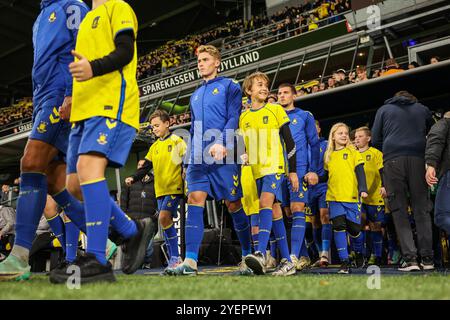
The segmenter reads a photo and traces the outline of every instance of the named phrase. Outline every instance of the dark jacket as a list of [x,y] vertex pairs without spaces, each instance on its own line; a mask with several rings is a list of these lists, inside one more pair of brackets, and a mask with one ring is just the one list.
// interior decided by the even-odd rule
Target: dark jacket
[[426,141],[426,136],[433,122],[430,110],[425,106],[412,99],[402,96],[396,96],[386,101],[384,105],[377,111],[372,130],[372,143],[375,148],[382,150],[385,161],[402,156],[414,156],[423,158],[424,156]]
[[[148,176],[144,177],[144,179],[134,183],[129,187],[125,187],[122,193],[121,198],[121,208],[128,216],[134,220],[150,217],[156,222],[157,216],[157,202],[155,194],[154,185],[154,179],[152,174]],[[147,177],[149,177],[147,181]]]
[[425,158],[426,164],[435,168],[439,178],[443,176],[450,168],[450,118],[445,118],[438,121],[431,129],[428,135],[425,153]]

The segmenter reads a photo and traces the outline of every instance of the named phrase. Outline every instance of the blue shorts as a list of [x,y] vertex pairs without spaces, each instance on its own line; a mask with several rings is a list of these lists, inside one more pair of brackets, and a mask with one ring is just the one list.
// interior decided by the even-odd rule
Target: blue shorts
[[181,198],[182,200],[182,195],[165,195],[167,196],[162,196],[157,198],[158,208],[159,211],[167,211],[171,212],[173,218],[177,218],[177,211]]
[[367,218],[370,222],[378,222],[382,223],[385,221],[385,217],[384,206],[362,204],[361,211],[366,214]]
[[297,173],[299,182],[299,191],[295,193],[292,189],[292,185],[288,177],[285,177],[282,186],[282,207],[289,207],[291,202],[299,202],[304,203],[307,205],[309,201],[310,188],[307,182],[302,179],[307,172],[303,170],[299,173]]
[[314,186],[310,187],[309,194],[309,200],[308,204],[313,214],[319,214],[320,209],[328,208],[326,201],[327,184],[325,183],[321,183]]
[[240,183],[240,166],[236,164],[213,164],[209,165],[205,164],[190,164],[187,170],[186,177],[187,195],[191,192],[200,191],[206,192],[210,197],[218,201],[223,200],[236,201],[242,198],[242,191]]
[[333,219],[339,216],[345,215],[346,219],[353,222],[357,224],[361,224],[361,206],[359,203],[337,202],[333,201],[329,201],[328,203],[330,219]]
[[275,195],[275,201],[282,202],[283,198],[282,185],[285,179],[285,175],[283,174],[274,174],[270,175],[264,176],[256,180],[256,184],[258,193],[259,198],[260,197],[262,192],[266,192],[271,193]]
[[60,119],[58,109],[62,104],[65,96],[63,96],[53,97],[46,100],[38,106],[34,108],[33,115],[33,126],[30,134],[29,139],[43,141],[53,146],[61,152],[64,156],[67,152],[70,129],[70,123]]
[[134,128],[122,122],[104,117],[93,117],[74,124],[70,133],[67,155],[67,174],[77,173],[76,166],[79,155],[94,152],[102,154],[108,159],[108,165],[112,167],[122,167],[125,163],[128,157],[136,132]]

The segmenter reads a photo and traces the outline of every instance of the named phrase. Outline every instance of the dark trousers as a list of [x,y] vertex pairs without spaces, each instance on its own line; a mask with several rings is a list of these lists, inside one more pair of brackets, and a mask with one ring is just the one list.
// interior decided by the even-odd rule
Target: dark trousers
[[439,182],[436,196],[435,207],[435,213],[434,220],[436,225],[447,233],[447,235],[450,235],[450,169],[441,178]]
[[411,205],[412,211],[416,226],[417,240],[420,256],[432,258],[433,254],[432,245],[432,225],[430,213],[430,204],[428,188],[425,179],[425,163],[424,159],[417,157],[402,156],[389,160],[385,161],[383,172],[385,187],[388,195],[389,207],[391,211],[400,245],[403,256],[406,261],[415,261],[417,257],[417,251],[408,215],[408,205]]

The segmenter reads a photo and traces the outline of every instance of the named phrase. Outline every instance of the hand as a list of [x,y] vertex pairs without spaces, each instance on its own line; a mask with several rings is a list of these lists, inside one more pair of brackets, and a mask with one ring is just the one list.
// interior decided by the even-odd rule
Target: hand
[[69,64],[69,69],[73,77],[79,82],[85,81],[91,79],[93,76],[93,72],[90,63],[85,57],[78,53],[73,50],[71,52],[73,56],[77,58],[79,60]]
[[367,198],[368,196],[369,195],[365,192],[361,192],[361,196],[360,194],[361,198]]
[[289,173],[289,179],[291,183],[292,191],[294,192],[298,192],[299,190],[299,184],[298,177],[296,173]]
[[219,144],[215,144],[210,148],[209,153],[214,159],[218,161],[221,160],[226,157],[227,153],[227,151],[225,147],[223,145]]
[[127,177],[125,180],[125,184],[128,186],[131,186],[132,185],[134,181],[133,177]]
[[387,197],[387,193],[385,188],[383,187],[381,187],[380,192],[380,194],[382,198],[386,198]]
[[304,180],[308,182],[309,185],[313,186],[317,184],[318,184],[319,179],[318,175],[314,172],[309,172],[304,176]]
[[59,107],[58,111],[61,119],[67,121],[70,119],[71,107],[72,101],[72,97],[70,96],[66,96],[61,106]]
[[248,154],[245,153],[241,155],[242,165],[247,166],[245,165],[249,165],[249,161]]
[[436,177],[436,171],[434,167],[428,166],[425,177],[427,184],[431,187],[436,184],[438,183],[438,179]]

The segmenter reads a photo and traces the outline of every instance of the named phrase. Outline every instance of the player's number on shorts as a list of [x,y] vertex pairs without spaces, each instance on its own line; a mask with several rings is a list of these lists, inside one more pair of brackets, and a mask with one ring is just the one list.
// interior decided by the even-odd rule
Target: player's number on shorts
[[67,28],[70,30],[79,29],[79,26],[81,22],[81,10],[79,6],[74,5],[70,5],[66,10],[67,16]]

